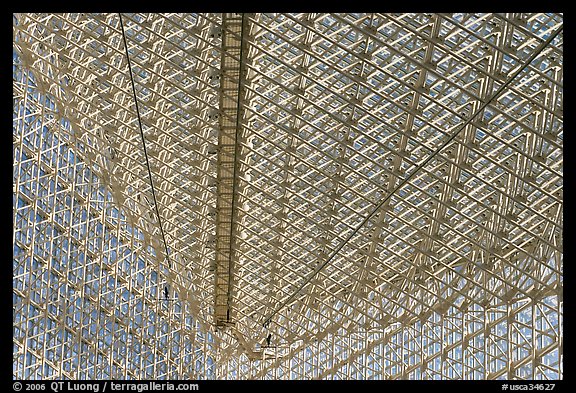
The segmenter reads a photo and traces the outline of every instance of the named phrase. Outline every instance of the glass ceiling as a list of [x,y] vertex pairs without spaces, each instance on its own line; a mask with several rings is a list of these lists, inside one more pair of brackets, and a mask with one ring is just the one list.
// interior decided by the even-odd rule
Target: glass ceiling
[[563,247],[563,15],[548,13],[464,14],[28,14],[13,15],[13,377],[29,379],[562,379]]

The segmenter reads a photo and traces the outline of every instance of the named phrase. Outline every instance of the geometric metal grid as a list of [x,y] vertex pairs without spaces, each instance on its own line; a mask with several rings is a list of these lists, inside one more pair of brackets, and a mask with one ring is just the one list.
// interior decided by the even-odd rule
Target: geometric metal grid
[[14,274],[14,378],[385,379],[562,379],[563,143],[563,15],[550,13],[448,14],[27,14],[13,15]]

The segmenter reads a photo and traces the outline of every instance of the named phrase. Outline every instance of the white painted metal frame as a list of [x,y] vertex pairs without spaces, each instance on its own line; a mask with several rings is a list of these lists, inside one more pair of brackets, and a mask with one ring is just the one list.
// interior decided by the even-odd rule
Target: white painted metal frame
[[[14,378],[396,379],[562,379],[563,74],[562,15],[550,13],[508,13],[504,14],[60,14],[14,14],[14,234]],[[134,88],[130,78],[126,48],[130,59]],[[149,175],[143,145],[150,161]]]

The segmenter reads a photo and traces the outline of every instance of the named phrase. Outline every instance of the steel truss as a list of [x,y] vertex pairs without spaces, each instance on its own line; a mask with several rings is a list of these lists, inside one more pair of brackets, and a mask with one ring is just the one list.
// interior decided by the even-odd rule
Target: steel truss
[[29,14],[13,16],[13,179],[13,319],[13,378],[214,379],[562,379],[563,143],[563,15],[548,13],[458,14]]

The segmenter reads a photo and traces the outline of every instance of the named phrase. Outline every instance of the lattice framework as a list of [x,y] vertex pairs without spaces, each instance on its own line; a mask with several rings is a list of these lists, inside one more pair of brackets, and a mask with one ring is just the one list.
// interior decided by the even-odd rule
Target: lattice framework
[[485,14],[14,14],[14,233],[14,376],[18,378],[190,378],[535,379],[562,378],[563,73],[562,15],[549,13]]

